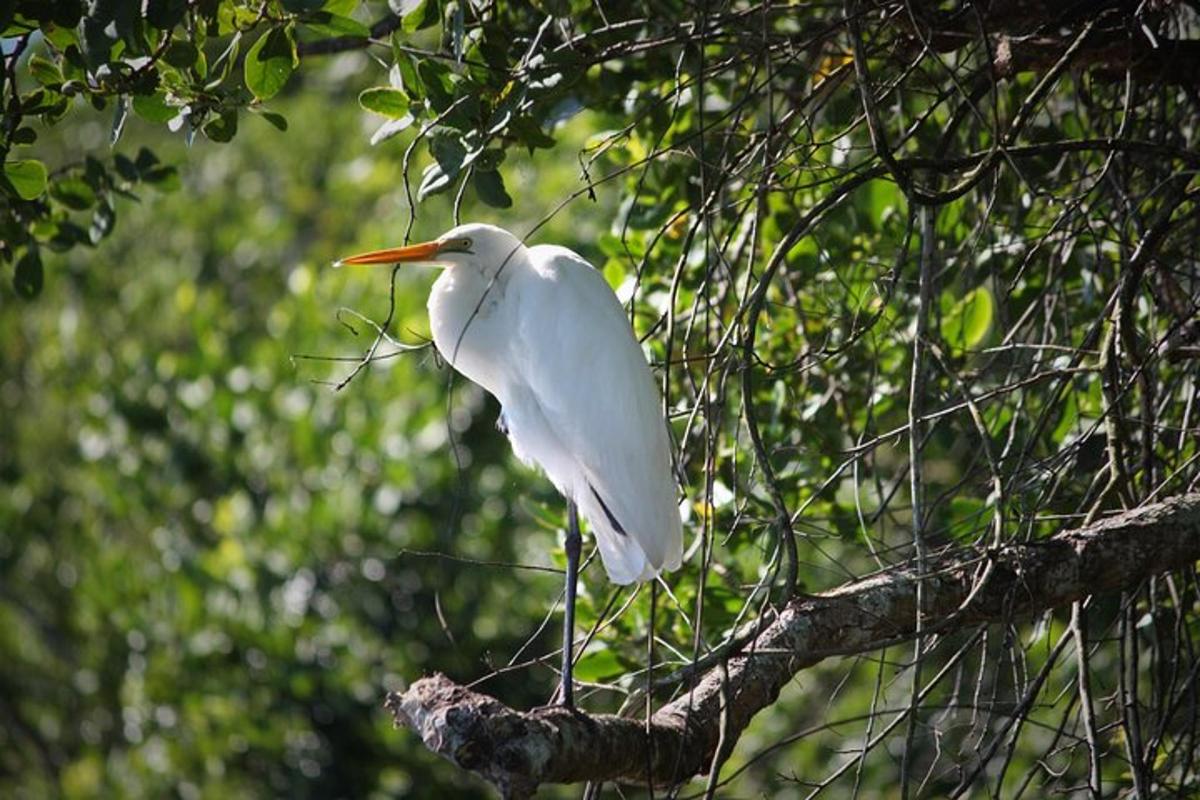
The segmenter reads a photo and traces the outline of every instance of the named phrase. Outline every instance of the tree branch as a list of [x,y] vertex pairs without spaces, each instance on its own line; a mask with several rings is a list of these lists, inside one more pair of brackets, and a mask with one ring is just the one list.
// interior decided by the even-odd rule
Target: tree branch
[[734,743],[755,714],[773,703],[784,685],[799,671],[832,656],[870,652],[915,636],[917,585],[922,584],[925,633],[954,631],[1059,607],[1087,596],[1131,588],[1149,576],[1184,567],[1200,558],[1200,493],[1192,493],[1121,514],[1081,529],[1059,533],[1049,539],[982,550],[961,550],[930,558],[924,577],[910,564],[843,585],[820,596],[793,599],[741,654],[726,659],[728,708],[722,711],[722,665],[710,669],[692,690],[660,709],[653,717],[649,735],[643,722],[611,715],[590,715],[554,707],[518,712],[492,698],[466,689],[439,674],[420,680],[403,693],[389,693],[385,704],[397,722],[417,732],[431,750],[491,781],[505,797],[528,797],[540,784],[611,781],[671,786],[704,772],[718,743],[723,712],[726,741]]

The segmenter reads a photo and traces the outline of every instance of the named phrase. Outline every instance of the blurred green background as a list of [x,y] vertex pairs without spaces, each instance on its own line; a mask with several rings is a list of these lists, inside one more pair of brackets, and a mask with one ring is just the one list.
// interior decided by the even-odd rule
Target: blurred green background
[[[286,134],[251,116],[228,146],[199,140],[189,149],[164,129],[133,120],[118,150],[134,155],[143,144],[180,169],[181,189],[120,203],[115,233],[95,249],[47,257],[47,286],[38,301],[26,302],[0,281],[0,624],[0,734],[0,776],[16,796],[348,796],[442,797],[478,785],[430,757],[412,735],[392,731],[381,694],[434,669],[468,681],[506,663],[536,631],[560,590],[558,575],[409,555],[404,550],[552,566],[558,561],[559,502],[548,483],[516,465],[494,423],[498,408],[481,390],[452,376],[429,347],[374,361],[340,392],[332,388],[368,350],[374,329],[389,308],[387,270],[332,270],[335,256],[401,241],[409,214],[399,172],[405,140],[369,147],[374,121],[353,100],[371,71],[363,54],[349,54],[313,71],[273,105],[291,121]],[[462,219],[496,221],[516,231],[531,227],[580,182],[573,153],[595,122],[583,114],[561,131],[559,153],[506,170],[516,210],[500,215],[465,195]],[[50,164],[83,151],[106,155],[107,117],[84,114],[44,133],[39,150]],[[395,334],[410,344],[427,342],[425,298],[434,274],[416,268],[397,277]],[[606,226],[612,200],[607,195],[549,223],[544,236],[583,248]],[[517,705],[547,702],[556,676],[545,668],[498,677],[488,686]],[[452,198],[437,197],[419,206],[415,235],[434,236],[453,224]],[[559,629],[551,624],[534,653],[555,647]]]

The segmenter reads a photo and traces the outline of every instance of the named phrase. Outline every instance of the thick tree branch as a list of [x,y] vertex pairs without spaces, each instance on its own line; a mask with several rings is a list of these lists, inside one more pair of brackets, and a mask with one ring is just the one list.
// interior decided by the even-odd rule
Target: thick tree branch
[[[744,652],[726,660],[729,706],[724,724],[727,741],[735,741],[755,714],[775,701],[782,687],[800,670],[829,657],[869,652],[914,636],[916,589],[922,583],[924,632],[948,632],[1059,607],[1090,595],[1131,588],[1149,576],[1184,567],[1200,558],[1200,492],[1124,513],[1079,530],[1064,532],[1043,541],[1014,544],[988,550],[957,551],[930,558],[924,577],[910,564],[844,585],[817,597],[798,598],[789,603]],[[719,665],[703,676],[692,690],[659,710],[652,719],[650,742],[643,722],[609,715],[592,715],[555,708],[518,712],[489,697],[464,689],[440,674],[419,681],[403,693],[389,693],[386,703],[398,723],[416,731],[430,749],[493,783],[505,797],[528,797],[541,783],[616,781],[669,786],[704,772],[717,745],[722,712],[722,671]]]

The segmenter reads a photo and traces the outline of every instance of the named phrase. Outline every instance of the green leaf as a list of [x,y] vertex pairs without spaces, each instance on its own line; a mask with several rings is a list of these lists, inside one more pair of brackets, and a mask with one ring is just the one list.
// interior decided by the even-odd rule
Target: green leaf
[[160,30],[170,30],[180,23],[186,13],[188,4],[187,0],[146,0],[145,9],[146,18],[152,26]]
[[439,21],[440,15],[437,3],[430,0],[389,0],[389,5],[396,14],[402,17],[401,30],[407,33],[412,33],[431,26]]
[[180,69],[186,69],[192,67],[196,62],[200,54],[198,49],[192,42],[182,39],[175,39],[167,48],[162,57],[166,63]]
[[288,131],[288,123],[286,119],[283,115],[273,112],[263,110],[258,112],[261,117],[279,131],[284,132]]
[[371,112],[394,119],[399,119],[405,116],[409,110],[409,101],[403,92],[397,89],[386,87],[373,87],[362,91],[358,97],[359,105]]
[[146,147],[140,147],[136,157],[136,166],[139,171],[145,171],[159,164],[159,159],[155,153]]
[[488,170],[495,170],[502,164],[507,155],[505,150],[498,148],[489,148],[481,152],[475,162],[477,169]]
[[151,184],[159,191],[166,193],[177,191],[182,185],[177,169],[173,166],[159,166],[144,172],[141,177],[145,182]]
[[69,47],[73,46],[78,53],[79,38],[75,26],[77,22],[66,25],[49,24],[43,23],[42,32],[46,40],[53,45],[58,51],[64,51]]
[[348,16],[356,10],[361,0],[325,0],[321,7],[325,11],[338,16]]
[[114,157],[115,168],[120,176],[127,181],[132,182],[138,181],[140,177],[138,168],[131,159],[122,154],[116,154]]
[[882,230],[884,221],[891,215],[900,212],[904,207],[905,200],[903,194],[894,182],[880,179],[869,182],[863,195],[867,206],[866,210],[872,224],[876,230]]
[[41,293],[44,282],[44,271],[40,256],[35,248],[31,248],[26,250],[16,264],[13,279],[13,285],[18,295],[26,299],[32,299]]
[[991,328],[994,315],[994,302],[991,292],[985,287],[977,287],[969,292],[955,304],[951,308],[943,317],[941,325],[941,333],[944,340],[952,346],[962,349],[973,349],[983,342]]
[[122,56],[144,56],[149,55],[145,32],[145,27],[141,12],[140,4],[127,2],[116,3],[114,26],[120,40],[125,46]]
[[442,168],[439,164],[435,162],[427,166],[423,173],[417,196],[418,201],[422,201],[426,197],[444,191],[451,183],[452,178]]
[[220,143],[226,143],[232,140],[236,134],[238,118],[235,110],[227,109],[206,123],[203,127],[204,134],[212,141]]
[[236,31],[242,32],[252,29],[257,23],[257,14],[250,8],[223,3],[219,6],[217,15],[218,23],[218,30],[221,35],[227,35]]
[[621,675],[626,671],[617,654],[611,649],[604,647],[589,650],[576,664],[574,668],[574,675],[577,680],[588,682],[594,682]]
[[624,281],[626,271],[624,266],[617,258],[610,258],[605,263],[602,272],[606,281],[614,291],[621,286]]
[[497,171],[478,171],[474,172],[472,180],[478,197],[485,203],[496,208],[510,208],[513,203],[512,199],[506,191],[501,174]]
[[271,98],[281,90],[298,64],[294,38],[290,27],[276,27],[258,39],[246,54],[244,65],[245,83],[258,100],[265,100]]
[[455,176],[462,167],[467,154],[467,149],[457,132],[447,127],[436,127],[428,133],[429,151],[445,173]]
[[138,115],[149,122],[156,123],[165,123],[176,117],[179,113],[179,108],[167,104],[165,93],[159,92],[151,95],[139,95],[135,96],[132,103],[133,109]]
[[4,166],[4,174],[11,186],[19,197],[26,200],[32,200],[42,195],[46,188],[48,175],[45,165],[34,159],[7,161]]
[[410,114],[398,119],[387,121],[375,131],[370,140],[370,144],[373,146],[394,136],[411,126],[416,119]]
[[301,23],[307,28],[317,33],[331,37],[346,36],[364,38],[370,37],[371,31],[366,25],[350,17],[341,16],[324,11],[317,11],[305,16]]
[[509,128],[531,151],[536,148],[550,148],[554,146],[555,140],[543,131],[538,123],[528,116],[523,116],[515,119],[510,123]]
[[407,96],[414,100],[420,100],[425,96],[412,56],[400,49],[401,45],[399,38],[394,35],[392,40],[394,63],[389,72],[389,81],[392,86],[403,90]]
[[63,82],[64,78],[58,65],[52,61],[39,55],[35,55],[30,58],[28,66],[30,73],[38,83],[44,86],[58,86]]
[[97,198],[95,192],[84,179],[77,177],[67,177],[50,184],[49,191],[50,196],[63,205],[73,210],[85,210],[95,204]]
[[107,22],[103,22],[92,16],[88,16],[82,22],[82,54],[88,67],[94,70],[111,60],[113,46],[117,41],[115,37],[110,35]]
[[116,100],[113,120],[110,133],[110,145],[115,145],[119,140],[123,132],[130,108],[130,101],[128,95],[119,95]]
[[102,202],[93,215],[89,231],[90,240],[94,245],[110,234],[115,224],[115,211],[108,202]]
[[421,83],[433,109],[439,113],[446,110],[453,101],[453,86],[449,77],[450,73],[447,67],[435,61],[427,59],[417,62],[417,72]]

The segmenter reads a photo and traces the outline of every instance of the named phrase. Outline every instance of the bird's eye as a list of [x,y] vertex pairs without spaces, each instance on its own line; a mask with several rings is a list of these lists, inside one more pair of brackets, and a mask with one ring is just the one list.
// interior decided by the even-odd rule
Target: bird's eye
[[464,237],[458,242],[459,246],[462,250],[466,252],[470,252],[473,244],[472,238],[468,237]]

